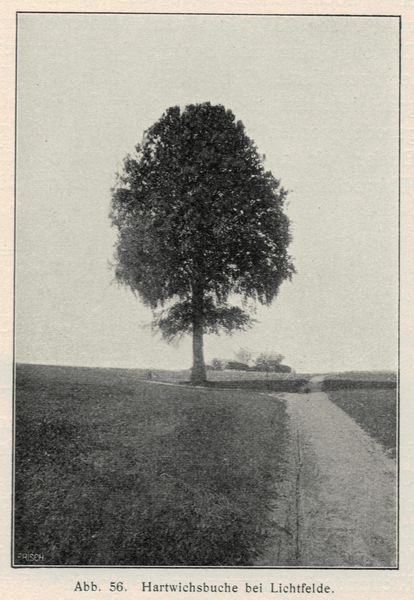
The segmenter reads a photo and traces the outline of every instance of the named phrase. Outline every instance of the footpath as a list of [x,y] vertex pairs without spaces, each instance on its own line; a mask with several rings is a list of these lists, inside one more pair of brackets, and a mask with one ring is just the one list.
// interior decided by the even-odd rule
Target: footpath
[[307,388],[309,393],[284,395],[290,420],[290,433],[281,480],[275,486],[277,508],[272,515],[277,531],[276,542],[255,566],[374,567],[396,567],[396,546],[397,526],[396,519],[397,497],[396,462],[388,457],[380,445],[367,434],[342,410],[329,400],[328,396],[320,390],[323,377],[314,377]]

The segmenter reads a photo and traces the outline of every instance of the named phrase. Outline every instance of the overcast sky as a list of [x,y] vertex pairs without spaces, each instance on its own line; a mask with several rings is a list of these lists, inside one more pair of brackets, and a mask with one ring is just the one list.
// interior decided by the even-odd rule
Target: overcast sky
[[125,155],[132,152],[144,133],[170,106],[210,101],[232,110],[266,159],[266,165],[289,191],[287,211],[292,221],[293,242],[289,248],[298,272],[290,282],[285,282],[271,308],[258,310],[258,323],[249,333],[205,337],[206,361],[215,357],[230,358],[242,346],[258,352],[272,349],[285,355],[285,363],[300,371],[316,372],[355,369],[394,369],[397,364],[398,213],[398,155],[399,23],[398,18],[197,16],[159,15],[20,14],[18,29],[16,337],[16,361],[31,363],[156,368],[188,368],[192,361],[190,339],[170,347],[145,328],[152,315],[130,292],[115,285],[109,267],[116,235],[109,222],[110,192]]

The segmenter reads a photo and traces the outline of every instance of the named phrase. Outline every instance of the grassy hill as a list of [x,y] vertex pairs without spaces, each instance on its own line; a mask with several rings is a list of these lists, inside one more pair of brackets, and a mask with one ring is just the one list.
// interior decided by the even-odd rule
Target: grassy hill
[[275,498],[274,483],[279,477],[286,432],[286,416],[283,401],[252,391],[203,389],[193,389],[144,381],[136,371],[123,369],[96,369],[18,364],[16,377],[15,450],[15,564],[25,564],[19,554],[43,551],[46,565],[71,565],[244,566],[253,564],[274,532],[268,518],[269,509]]

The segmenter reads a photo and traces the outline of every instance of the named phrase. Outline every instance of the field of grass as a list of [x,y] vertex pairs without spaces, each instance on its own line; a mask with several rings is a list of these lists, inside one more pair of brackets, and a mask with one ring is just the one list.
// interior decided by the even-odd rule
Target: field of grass
[[21,553],[43,553],[47,565],[250,566],[276,533],[272,528],[268,517],[271,506],[276,500],[273,486],[280,469],[286,431],[286,414],[282,401],[254,392],[207,389],[190,389],[145,382],[132,370],[18,365],[16,379],[14,534],[15,564],[26,564],[17,557]]
[[345,372],[335,373],[331,373],[325,374],[327,379],[347,381],[364,381],[387,382],[391,382],[396,383],[397,379],[397,373],[394,371],[347,371]]
[[[247,371],[225,370],[221,371],[207,370],[207,380],[211,382],[227,381],[225,382],[236,381],[240,382],[245,381],[257,380],[264,381],[270,380],[274,381],[293,380],[297,378],[303,378],[303,376],[293,373],[269,373],[257,371]],[[191,373],[190,369],[178,371],[154,369],[153,370],[145,369],[134,369],[138,379],[144,379],[148,380],[150,378],[155,381],[161,381],[178,383],[181,382],[190,381]]]
[[215,389],[241,389],[246,390],[282,393],[299,393],[308,381],[308,378],[304,379],[274,379],[264,379],[228,380],[208,381],[207,387]]
[[[292,393],[299,392],[309,379],[311,375],[298,375],[295,373],[281,374],[283,373],[270,373],[262,372],[223,370],[225,371],[208,371],[206,387],[220,389],[242,389],[256,391],[270,391],[279,393]],[[135,369],[137,379],[177,383],[190,385],[191,370],[176,371],[153,370]]]
[[275,373],[271,372],[267,373],[263,371],[240,371],[234,370],[214,371],[212,370],[207,373],[208,380],[215,381],[250,380],[280,380],[293,379],[297,376],[294,372],[288,373]]
[[366,432],[383,446],[392,457],[396,457],[397,435],[397,373],[392,371],[350,371],[352,372],[334,373],[328,374],[322,384],[322,389],[327,393],[330,400],[336,404],[357,422]]
[[368,372],[348,372],[326,375],[321,388],[325,391],[331,391],[349,389],[396,389],[397,383],[397,375],[395,372],[387,371]]
[[344,389],[327,391],[329,399],[336,404],[357,422],[369,435],[382,444],[392,457],[396,457],[397,431],[397,395],[395,389],[354,389]]

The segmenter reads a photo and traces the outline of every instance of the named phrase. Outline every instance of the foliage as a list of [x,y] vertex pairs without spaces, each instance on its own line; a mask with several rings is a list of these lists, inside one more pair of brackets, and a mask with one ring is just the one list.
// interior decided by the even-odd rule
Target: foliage
[[218,371],[222,371],[223,369],[223,361],[219,359],[215,358],[214,358],[211,363],[211,366],[212,370]]
[[[204,333],[219,333],[220,329],[229,334],[233,332],[234,329],[243,330],[252,325],[255,321],[248,316],[243,310],[236,306],[216,305],[211,297],[204,298],[203,306],[204,326]],[[192,332],[193,324],[193,315],[191,302],[185,300],[180,303],[173,305],[170,309],[162,311],[156,314],[151,326],[154,330],[159,329],[162,333],[162,337],[169,342],[176,338]]]
[[284,356],[278,353],[270,351],[268,351],[260,354],[257,358],[255,362],[256,367],[260,370],[271,371],[278,367],[284,358]]
[[[125,157],[123,170],[112,193],[111,219],[118,232],[114,266],[116,280],[131,289],[148,306],[156,312],[153,324],[167,341],[184,333],[193,333],[193,342],[195,379],[205,379],[202,339],[204,333],[247,329],[253,322],[246,308],[248,301],[269,305],[276,296],[282,282],[292,276],[294,268],[287,250],[290,241],[289,220],[283,211],[286,192],[270,172],[265,171],[262,159],[253,143],[246,135],[241,121],[236,122],[233,113],[222,106],[206,103],[188,106],[182,113],[179,107],[171,107],[145,134],[142,143],[137,145],[135,155]],[[242,296],[243,308],[229,307],[228,300],[233,293]]]
[[239,362],[243,363],[247,365],[248,365],[253,361],[254,355],[253,351],[247,348],[243,347],[244,348],[239,348],[237,352],[235,352],[235,356]]
[[226,366],[226,369],[233,370],[243,371],[247,371],[249,367],[248,366],[247,364],[235,361],[229,361]]

